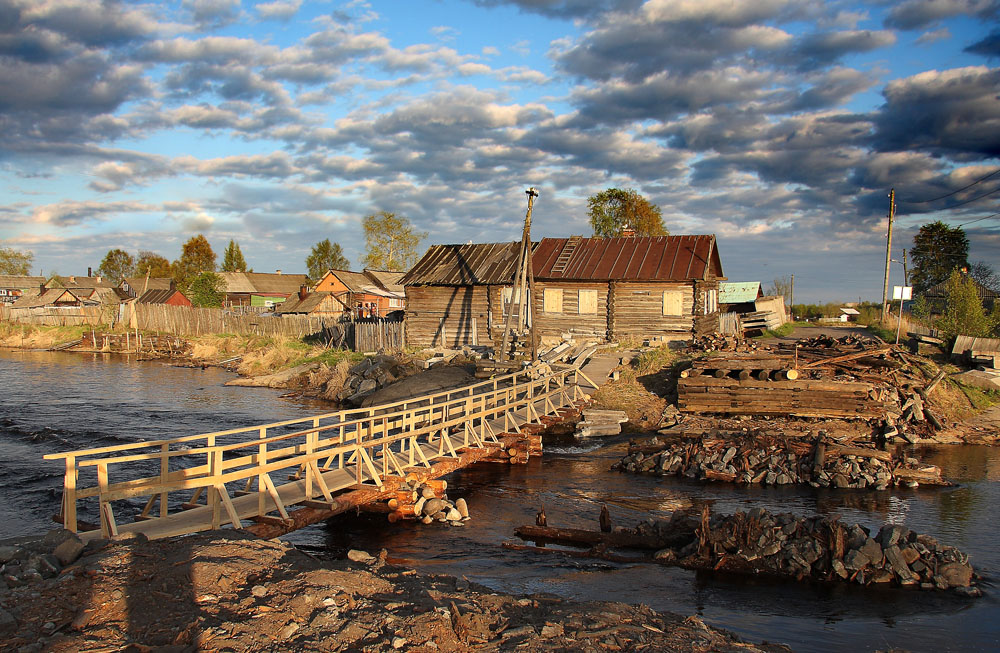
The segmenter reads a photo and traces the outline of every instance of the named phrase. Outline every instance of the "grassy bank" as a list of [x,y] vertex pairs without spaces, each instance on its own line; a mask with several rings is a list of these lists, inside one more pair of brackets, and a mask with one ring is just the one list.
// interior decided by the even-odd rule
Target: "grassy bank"
[[9,322],[0,322],[0,347],[35,349],[46,349],[81,338],[83,332],[89,332],[92,328],[88,326],[45,326],[25,325]]
[[363,356],[355,352],[325,348],[321,345],[287,337],[246,336],[229,334],[219,334],[191,339],[191,357],[197,361],[216,364],[238,357],[236,369],[243,376],[255,376],[272,373],[310,363],[320,363],[335,368],[342,360],[351,363],[360,360]]

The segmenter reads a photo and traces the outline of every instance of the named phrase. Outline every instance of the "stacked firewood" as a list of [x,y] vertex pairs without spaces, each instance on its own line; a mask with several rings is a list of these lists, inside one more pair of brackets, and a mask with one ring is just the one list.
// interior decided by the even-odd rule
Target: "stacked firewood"
[[760,346],[756,340],[721,334],[722,333],[713,333],[695,337],[688,346],[688,351],[713,352],[719,351],[738,352],[747,352],[756,351]]
[[425,524],[430,524],[436,521],[459,527],[470,518],[466,502],[462,497],[452,502],[446,493],[447,481],[439,479],[431,479],[419,483],[415,476],[407,479],[405,486],[396,492],[396,496],[384,503],[367,509],[388,513],[388,520],[394,523],[401,520],[415,520]]

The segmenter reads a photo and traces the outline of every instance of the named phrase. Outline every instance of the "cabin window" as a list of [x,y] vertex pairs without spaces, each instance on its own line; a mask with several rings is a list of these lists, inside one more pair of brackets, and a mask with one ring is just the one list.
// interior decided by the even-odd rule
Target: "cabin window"
[[665,290],[662,294],[662,315],[667,316],[683,316],[683,292],[678,290]]
[[563,290],[559,288],[545,288],[543,296],[543,312],[550,313],[561,313],[563,310]]
[[718,308],[718,297],[717,290],[708,290],[704,292],[703,297],[704,314],[707,315],[717,312]]
[[584,290],[582,289],[578,291],[578,310],[579,314],[593,314],[597,313],[597,302],[598,294],[597,290]]
[[396,298],[389,298],[389,308],[402,308],[404,304],[402,299]]
[[515,304],[520,304],[521,300],[521,293],[514,297],[513,292],[513,287],[503,287],[503,302],[505,306],[509,305],[513,297]]

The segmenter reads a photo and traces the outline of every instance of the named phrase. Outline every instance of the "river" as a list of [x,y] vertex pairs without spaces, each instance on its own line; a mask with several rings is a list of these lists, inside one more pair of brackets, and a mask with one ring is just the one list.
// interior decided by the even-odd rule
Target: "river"
[[[841,491],[706,484],[680,479],[631,476],[608,471],[628,446],[623,437],[598,441],[547,443],[544,457],[523,466],[480,464],[449,476],[449,495],[467,499],[473,519],[462,528],[406,523],[390,525],[382,515],[347,516],[288,536],[297,543],[338,551],[351,547],[374,551],[388,549],[390,560],[428,572],[461,576],[503,592],[546,592],[569,598],[620,600],[701,618],[753,640],[785,643],[800,651],[911,649],[920,651],[997,650],[1000,646],[1000,606],[996,581],[1000,563],[996,524],[1000,523],[1000,449],[966,446],[920,452],[960,485],[955,488],[876,491]],[[282,399],[275,390],[223,387],[232,374],[216,369],[189,369],[101,354],[0,351],[0,539],[52,529],[51,515],[58,511],[63,471],[58,464],[41,460],[46,453],[197,433],[305,416],[329,409],[323,404]],[[677,508],[707,504],[724,513],[759,507],[801,515],[838,513],[847,524],[857,522],[875,529],[887,521],[899,523],[965,550],[983,581],[984,597],[973,600],[932,592],[797,583],[711,574],[651,565],[630,565],[503,549],[517,525],[532,523],[542,505],[552,526],[595,527],[601,504],[607,503],[615,523],[630,526],[649,515],[662,516]]]

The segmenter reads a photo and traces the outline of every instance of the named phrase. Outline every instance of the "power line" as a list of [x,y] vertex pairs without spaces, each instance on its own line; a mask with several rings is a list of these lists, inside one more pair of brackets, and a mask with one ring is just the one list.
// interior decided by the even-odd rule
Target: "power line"
[[963,226],[991,218],[1000,215],[1000,212],[998,212],[979,218],[969,221],[961,223],[956,226],[960,227]]
[[938,201],[954,195],[970,188],[1000,173],[1000,169],[998,169],[971,183],[966,186],[938,197],[932,199],[917,201],[904,201],[905,204],[919,204],[930,203]]

